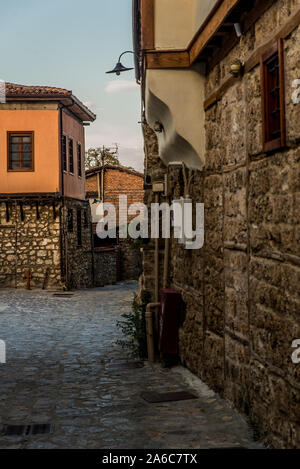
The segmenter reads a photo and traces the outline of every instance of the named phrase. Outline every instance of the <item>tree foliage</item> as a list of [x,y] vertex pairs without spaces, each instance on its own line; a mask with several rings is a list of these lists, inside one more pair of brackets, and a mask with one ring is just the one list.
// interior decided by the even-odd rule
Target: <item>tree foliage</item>
[[114,148],[103,147],[91,148],[87,151],[85,157],[85,161],[86,169],[91,169],[98,166],[102,166],[103,162],[103,157],[105,166],[109,164],[111,165],[120,166],[119,157],[119,149],[117,143]]
[[141,303],[139,302],[136,294],[133,299],[131,311],[121,314],[122,321],[117,321],[117,326],[125,336],[125,339],[118,340],[117,342],[123,349],[127,349],[129,353],[132,357],[138,357],[142,359],[147,358],[147,347],[146,324],[145,314],[146,306],[150,301],[150,297],[148,293],[144,293]]

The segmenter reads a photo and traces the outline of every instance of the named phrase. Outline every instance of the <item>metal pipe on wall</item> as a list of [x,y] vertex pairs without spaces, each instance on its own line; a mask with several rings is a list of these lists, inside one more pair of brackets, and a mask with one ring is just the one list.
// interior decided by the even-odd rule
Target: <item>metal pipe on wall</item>
[[165,242],[164,261],[163,283],[163,288],[167,288],[168,284],[169,274],[169,261],[170,243],[170,239],[166,237]]
[[146,324],[147,342],[148,360],[153,363],[155,360],[155,353],[154,338],[153,319],[153,315],[151,310],[154,308],[158,308],[160,305],[159,301],[154,303],[149,303],[146,308]]
[[[154,301],[159,304],[159,238],[155,238],[155,243],[154,264],[155,286],[154,293]],[[158,330],[158,309],[157,307],[155,314],[155,325],[156,333]],[[155,203],[159,204],[159,193],[155,193]]]

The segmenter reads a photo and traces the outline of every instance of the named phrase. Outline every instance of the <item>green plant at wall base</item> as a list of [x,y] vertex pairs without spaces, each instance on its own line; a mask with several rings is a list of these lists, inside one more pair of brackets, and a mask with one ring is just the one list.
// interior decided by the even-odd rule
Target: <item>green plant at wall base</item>
[[117,342],[123,349],[127,349],[133,357],[137,357],[142,359],[147,357],[147,348],[146,327],[145,314],[146,306],[146,302],[139,304],[137,300],[137,295],[135,295],[132,304],[132,310],[128,313],[121,314],[122,320],[117,322],[117,326],[122,332],[125,335],[126,339],[122,340],[118,340]]

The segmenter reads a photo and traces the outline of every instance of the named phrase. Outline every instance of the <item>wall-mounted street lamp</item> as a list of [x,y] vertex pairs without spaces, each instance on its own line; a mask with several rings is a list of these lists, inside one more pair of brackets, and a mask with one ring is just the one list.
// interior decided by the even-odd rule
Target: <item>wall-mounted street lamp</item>
[[124,51],[120,56],[116,65],[114,69],[107,72],[105,73],[110,74],[115,74],[118,76],[123,72],[132,70],[135,68],[132,68],[124,67],[121,62],[121,60],[122,56],[128,53],[135,55],[133,51]]
[[238,59],[237,59],[233,61],[230,66],[230,72],[233,76],[237,78],[238,77],[243,75],[244,69],[244,64]]

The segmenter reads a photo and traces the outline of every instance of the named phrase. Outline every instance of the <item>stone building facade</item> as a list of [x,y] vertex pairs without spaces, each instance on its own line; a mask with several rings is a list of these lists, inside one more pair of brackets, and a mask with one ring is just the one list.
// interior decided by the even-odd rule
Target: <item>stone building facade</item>
[[[59,206],[56,217],[53,214],[53,206],[48,200],[39,205],[39,219],[37,220],[35,202],[30,201],[23,203],[21,208],[17,200],[10,200],[8,205],[9,215],[9,220],[7,220],[7,210],[6,203],[0,203],[0,212],[1,216],[0,225],[0,257],[1,261],[0,282],[0,287],[26,287],[26,274],[29,270],[32,276],[31,283],[32,287],[42,288],[43,285],[53,286],[61,283],[60,229],[59,214]],[[21,209],[23,213],[23,221],[21,218]]]
[[[117,220],[117,226],[119,221],[119,196],[127,196],[127,212],[129,205],[137,203],[143,203],[144,195],[144,175],[141,173],[132,169],[121,166],[105,164],[104,169],[101,167],[96,167],[86,171],[86,196],[90,201],[93,219],[94,231],[95,233],[95,226],[99,218],[96,213],[99,204],[103,203],[103,202],[112,204],[115,208]],[[95,198],[99,202],[95,203]]]
[[70,91],[58,88],[38,86],[25,86],[6,83],[6,103],[0,103],[0,287],[25,287],[30,276],[30,288],[47,288],[68,289],[89,287],[93,285],[92,264],[93,258],[90,205],[85,199],[84,156],[84,121],[94,121],[96,117]]
[[[8,202],[0,202],[0,287],[7,287],[23,288],[27,286],[27,275],[30,271],[30,283],[32,288],[42,288],[73,289],[91,287],[93,283],[92,274],[92,253],[91,220],[89,205],[81,202],[53,200],[36,201],[30,198],[21,202],[17,199],[10,198]],[[78,244],[77,221],[77,216],[81,216],[81,242]],[[71,209],[73,213],[73,230],[68,230],[68,216]],[[9,220],[6,219],[8,205]],[[87,223],[84,222],[86,216]]]
[[[118,237],[119,217],[127,216],[128,223],[133,216],[128,214],[128,209],[133,204],[144,203],[144,174],[126,167],[106,164],[103,171],[103,167],[96,167],[86,171],[86,196],[90,203],[93,225],[94,255],[94,266],[95,286],[100,286],[108,284],[112,284],[122,280],[137,280],[141,274],[141,268],[142,258],[139,246],[135,246],[129,239],[123,240]],[[101,217],[97,211],[98,207],[104,202],[114,205],[116,216],[116,238],[102,240],[97,236],[96,229],[97,224]],[[122,205],[120,213],[119,196],[127,196],[127,204]]]
[[[181,292],[185,305],[185,316],[180,332],[180,361],[247,415],[264,441],[278,448],[300,448],[300,365],[292,362],[292,342],[300,337],[300,212],[299,208],[300,186],[300,105],[292,99],[295,80],[300,78],[299,56],[300,30],[298,1],[278,1],[266,2],[262,13],[237,43],[207,67],[204,102],[206,143],[205,162],[201,170],[189,169],[188,176],[193,177],[189,194],[194,202],[205,203],[205,244],[201,250],[187,250],[175,240],[171,240],[169,267],[169,285]],[[268,153],[263,148],[262,84],[260,58],[265,49],[280,38],[283,42],[286,145]],[[163,180],[168,171],[170,198],[177,199],[185,193],[183,171],[180,165],[165,167],[160,158],[158,134],[145,122],[144,127],[147,173],[154,182]],[[153,267],[154,247],[151,243],[144,251],[143,266],[143,288],[154,296],[154,282]],[[228,70],[237,57],[244,63],[244,74],[238,78],[230,77]],[[148,189],[144,197],[148,205],[155,200],[152,191]],[[160,261],[162,264],[164,243],[160,239]],[[166,199],[161,195],[160,203]]]

